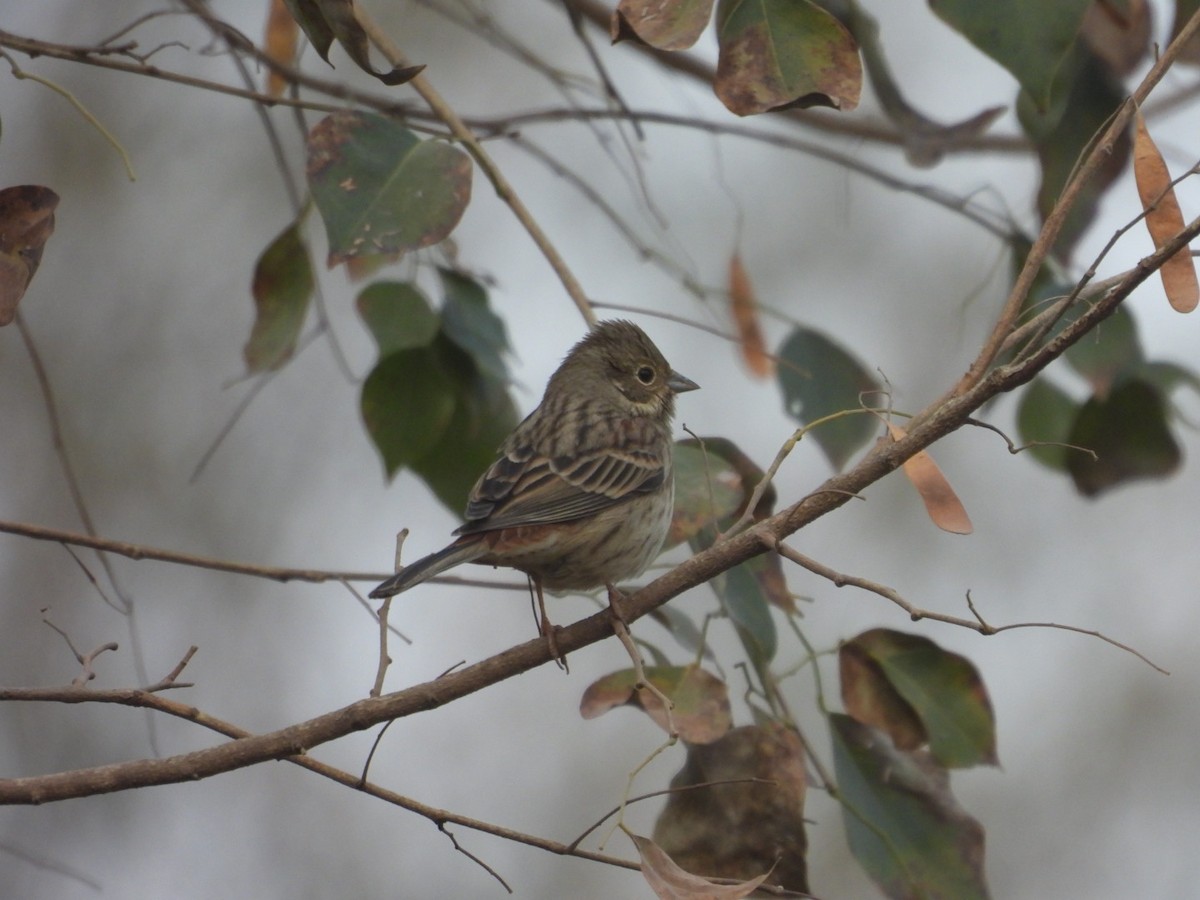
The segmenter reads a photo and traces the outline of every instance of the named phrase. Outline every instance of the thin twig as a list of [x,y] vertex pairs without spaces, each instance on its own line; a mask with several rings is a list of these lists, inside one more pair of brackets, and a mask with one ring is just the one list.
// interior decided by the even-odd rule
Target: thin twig
[[[283,754],[280,758],[328,779],[424,817],[438,826],[449,823],[563,856],[568,856],[635,870],[640,867],[637,862],[582,849],[431,806],[364,780],[359,776],[318,761],[309,755],[296,751],[291,755]],[[172,700],[159,694],[136,689],[119,689],[96,691],[83,691],[69,688],[0,688],[0,701],[113,704],[155,711],[189,721],[230,738],[232,747],[239,742],[262,737],[209,714],[191,705]],[[0,799],[13,780],[0,779]],[[166,762],[162,760],[142,761],[149,764]],[[533,643],[544,646],[544,641],[539,639]]]
[[[286,583],[293,581],[320,583],[331,581],[382,581],[393,573],[335,571],[265,566],[191,554],[68,531],[48,528],[27,523],[0,520],[0,532],[34,539],[85,547],[126,557],[135,560],[151,560],[263,578]],[[519,591],[527,590],[525,585],[512,582],[467,578],[459,576],[441,576],[429,579],[429,583]]]
[[[1098,631],[1065,624],[1049,622],[1026,622],[997,626],[987,623],[978,612],[968,594],[968,606],[973,615],[972,619],[922,609],[906,599],[894,589],[861,577],[843,574],[807,556],[780,542],[772,542],[773,548],[781,555],[811,572],[827,579],[837,587],[852,586],[881,596],[903,609],[914,622],[926,619],[966,628],[987,636],[1019,628],[1043,628],[1064,630],[1095,637],[1133,655],[1162,674],[1169,675],[1169,671],[1155,663],[1139,651]],[[770,539],[764,534],[764,540]]]
[[[387,670],[392,661],[388,651],[388,618],[390,611],[392,596],[385,597],[376,615],[379,623],[379,655],[375,681],[369,695],[378,698],[383,692],[383,684]],[[408,529],[404,528],[397,534],[395,556],[396,571],[400,572],[402,565],[401,561],[403,545],[409,533]]]
[[42,85],[66,99],[87,122],[110,144],[120,157],[130,181],[136,181],[136,176],[133,169],[131,160],[127,152],[116,137],[103,124],[96,116],[91,113],[73,93],[52,81],[22,70],[9,54],[0,49],[0,57],[9,63],[13,77],[20,79],[27,79]]
[[[435,89],[423,73],[413,78],[410,83],[438,118],[446,124],[456,139],[461,142],[491,183],[500,199],[507,205],[549,263],[589,326],[596,325],[596,317],[586,293],[550,239],[532,215],[506,177],[470,129]],[[355,6],[355,14],[372,44],[381,51],[390,64],[397,67],[410,64],[404,54],[372,17],[360,6]]]
[[72,688],[81,688],[96,677],[92,664],[96,657],[107,651],[115,651],[119,650],[117,642],[107,642],[87,653],[83,653],[76,648],[67,632],[43,616],[42,622],[59,634],[67,644],[77,662],[81,665],[83,671],[71,681]]
[[613,613],[613,632],[625,649],[632,663],[635,675],[634,691],[639,694],[644,689],[657,700],[663,707],[669,737],[673,740],[678,738],[679,734],[673,715],[674,701],[660,689],[646,676],[644,662],[624,621],[610,599],[610,608]]
[[[98,540],[98,533],[68,451],[55,393],[50,381],[49,374],[29,328],[22,314],[18,310],[16,323],[36,378],[46,412],[52,444],[73,505],[81,523],[90,538]],[[116,598],[116,603],[97,585],[97,590],[104,602],[125,617],[134,669],[139,681],[146,682],[148,678],[133,598],[124,588],[108,558],[103,553],[97,553],[98,560]],[[159,752],[156,724],[152,715],[145,718],[149,744],[155,755]],[[85,571],[91,583],[96,584],[90,573]]]
[[1055,244],[1068,215],[1079,197],[1100,168],[1109,158],[1112,147],[1126,128],[1137,105],[1141,104],[1162,78],[1193,36],[1200,31],[1200,10],[1198,10],[1157,60],[1126,102],[1115,112],[1108,126],[1094,142],[1092,148],[1063,188],[1037,236],[1011,289],[1005,304],[991,332],[969,369],[951,392],[959,396],[981,382],[989,368],[995,360],[1013,327],[1037,276]]

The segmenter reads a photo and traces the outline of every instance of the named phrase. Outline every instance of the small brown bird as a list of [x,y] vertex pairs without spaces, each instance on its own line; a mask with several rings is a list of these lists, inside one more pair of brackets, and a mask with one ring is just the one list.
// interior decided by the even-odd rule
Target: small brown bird
[[[543,590],[587,590],[639,576],[661,550],[673,512],[672,439],[670,426],[676,394],[698,388],[694,382],[672,370],[660,351],[640,328],[625,320],[602,322],[570,351],[549,382],[540,405],[508,436],[497,459],[473,486],[458,538],[442,550],[409,565],[371,591],[371,598],[390,597],[466,561],[513,568],[530,576],[541,602]],[[543,630],[549,627],[542,608]]]

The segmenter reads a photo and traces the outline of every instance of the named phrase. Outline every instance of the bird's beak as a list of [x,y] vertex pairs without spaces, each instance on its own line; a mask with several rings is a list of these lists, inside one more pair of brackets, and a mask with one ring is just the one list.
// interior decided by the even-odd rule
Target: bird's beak
[[686,377],[672,370],[667,380],[667,384],[671,391],[676,394],[699,389],[699,385]]

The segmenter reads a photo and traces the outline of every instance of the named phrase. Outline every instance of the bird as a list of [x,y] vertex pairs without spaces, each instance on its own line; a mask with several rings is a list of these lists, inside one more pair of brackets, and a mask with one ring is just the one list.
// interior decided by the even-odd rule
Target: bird
[[450,545],[405,567],[370,592],[372,598],[392,597],[460,564],[474,563],[515,569],[529,576],[542,612],[541,628],[560,663],[545,610],[543,588],[554,592],[609,587],[610,598],[618,583],[639,576],[660,552],[672,519],[674,491],[671,424],[677,395],[700,387],[673,369],[646,333],[631,321],[602,320],[571,349],[549,380],[542,401],[507,437],[490,467],[481,475],[470,492],[464,520]]

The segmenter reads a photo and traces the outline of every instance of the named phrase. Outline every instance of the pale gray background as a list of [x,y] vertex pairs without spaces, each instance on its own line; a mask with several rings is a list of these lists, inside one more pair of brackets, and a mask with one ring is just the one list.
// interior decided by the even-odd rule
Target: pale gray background
[[[188,475],[243,396],[241,349],[253,319],[247,288],[256,255],[291,217],[255,111],[244,101],[83,66],[20,58],[21,65],[70,89],[130,150],[139,179],[130,184],[115,154],[61,97],[32,82],[0,77],[0,184],[45,183],[62,194],[57,229],[22,309],[52,375],[71,452],[100,532],[113,538],[264,564],[387,571],[397,528],[411,527],[410,554],[440,547],[456,520],[407,475],[388,486],[356,412],[358,386],[341,376],[324,341],[308,349],[265,390],[194,485]],[[792,589],[815,598],[804,624],[821,649],[874,625],[919,631],[977,662],[996,706],[1003,769],[955,774],[955,792],[987,828],[989,881],[997,898],[1185,897],[1200,877],[1197,736],[1196,438],[1189,430],[1186,468],[1172,480],[1123,488],[1095,503],[984,431],[966,430],[933,449],[977,526],[969,539],[938,532],[900,476],[792,539],[795,546],[836,568],[885,582],[927,607],[963,615],[967,589],[993,623],[1046,619],[1104,630],[1172,670],[1169,678],[1102,642],[1063,632],[1026,630],[989,639],[939,624],[914,625],[887,603],[790,571]],[[897,409],[919,409],[965,368],[1001,298],[1004,260],[995,241],[959,217],[828,164],[745,141],[653,126],[636,152],[666,231],[656,226],[617,142],[618,171],[586,127],[567,124],[523,129],[585,172],[643,235],[706,284],[722,285],[729,252],[739,245],[763,302],[834,334],[892,382]],[[80,872],[113,898],[495,897],[502,889],[424,820],[279,763],[201,782],[31,808],[0,809],[0,845]],[[585,723],[575,707],[591,679],[627,662],[612,641],[572,655],[569,678],[549,667],[391,728],[373,765],[378,782],[427,803],[567,841],[620,800],[627,775],[661,740],[644,718],[625,710]],[[282,585],[168,565],[114,562],[137,607],[138,639],[153,679],[167,672],[192,642],[201,648],[185,674],[197,687],[176,696],[258,732],[294,722],[363,697],[375,673],[376,629],[340,586]],[[64,684],[76,671],[62,640],[39,622],[43,608],[85,648],[116,639],[122,650],[99,660],[97,687],[134,685],[129,624],[104,605],[61,547],[2,536],[0,684]],[[456,238],[466,264],[498,279],[492,300],[511,328],[520,408],[527,410],[582,324],[543,260],[481,178]],[[595,209],[520,152],[494,140],[489,146],[593,296],[726,326],[722,305],[700,308],[673,276],[638,260]],[[426,586],[398,602],[393,619],[417,643],[394,647],[393,690],[530,638],[534,629],[521,595]],[[748,380],[728,345],[686,327],[640,317],[676,367],[704,385],[680,402],[681,420],[700,434],[732,435],[762,464],[791,432],[776,387]],[[930,115],[949,121],[1013,99],[1014,81],[915,3],[872,3],[907,96]],[[424,10],[381,1],[370,5],[460,112],[486,115],[559,103],[545,82]],[[49,441],[44,408],[18,334],[0,332],[0,517],[78,530]],[[7,705],[0,709],[0,776],[18,776],[150,755],[144,714],[129,709]],[[650,896],[636,874],[558,857],[458,829],[459,840],[504,875],[521,898]],[[915,181],[981,195],[1031,228],[1035,167],[1027,158],[973,153],[915,172],[891,149],[843,141],[841,151]],[[93,43],[155,4],[44,2],[6,7],[0,28],[66,42]],[[634,51],[596,43],[631,105],[729,119],[708,91],[645,65]],[[812,888],[825,898],[871,897],[874,890],[846,855],[837,807],[815,791],[810,802]],[[553,2],[486,5],[548,63],[589,71],[561,11]],[[1200,320],[1171,314],[1156,282],[1131,300],[1149,353],[1195,367]],[[96,897],[93,888],[0,851],[0,894],[34,900]],[[157,61],[233,81],[227,60],[198,55],[208,42],[201,28],[167,18],[136,33],[144,48],[184,31],[191,50],[165,49]],[[337,272],[321,276],[335,330],[361,378],[375,351],[352,309],[355,289]],[[1154,127],[1176,173],[1195,162],[1195,114],[1182,111]],[[822,456],[806,444],[779,473],[781,497],[798,498],[829,474]],[[1078,255],[1087,260],[1137,208],[1132,181],[1123,180]],[[157,723],[164,754],[212,745],[212,734],[165,718]],[[357,770],[372,739],[365,734],[315,751],[317,758]],[[257,39],[266,4],[224,3],[215,9]],[[1124,240],[1102,272],[1124,269],[1150,246],[1139,229]],[[652,764],[637,788],[660,788],[683,760],[678,748]],[[554,604],[555,620],[568,623],[594,608],[577,597]],[[794,708],[812,711],[812,681],[798,677],[789,689]],[[673,602],[698,617],[713,604],[700,589]],[[659,804],[633,808],[630,824],[648,833]],[[636,628],[684,661],[688,658],[655,625]],[[287,113],[275,113],[295,161],[302,155]],[[1010,429],[1015,402],[1003,399],[989,416]],[[338,51],[321,75],[354,77]],[[1194,82],[1195,71],[1179,70],[1163,90]],[[824,731],[811,711],[804,721],[824,750]],[[777,347],[788,326],[770,321],[769,340]],[[801,657],[785,637],[780,665]],[[620,836],[607,849],[632,855]],[[1180,397],[1193,421],[1200,403]]]

